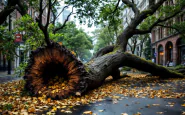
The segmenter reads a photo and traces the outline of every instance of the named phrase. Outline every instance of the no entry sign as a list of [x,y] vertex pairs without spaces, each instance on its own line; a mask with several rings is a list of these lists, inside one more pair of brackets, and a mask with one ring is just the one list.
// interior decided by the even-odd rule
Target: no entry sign
[[15,34],[15,40],[14,41],[15,43],[22,42],[22,34]]

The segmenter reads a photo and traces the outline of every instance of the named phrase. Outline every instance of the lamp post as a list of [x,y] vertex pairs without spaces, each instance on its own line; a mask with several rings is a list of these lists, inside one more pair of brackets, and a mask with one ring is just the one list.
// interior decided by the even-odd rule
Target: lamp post
[[[11,72],[11,59],[9,59],[8,62],[8,73],[10,76]],[[9,15],[9,31],[11,31],[11,15]]]

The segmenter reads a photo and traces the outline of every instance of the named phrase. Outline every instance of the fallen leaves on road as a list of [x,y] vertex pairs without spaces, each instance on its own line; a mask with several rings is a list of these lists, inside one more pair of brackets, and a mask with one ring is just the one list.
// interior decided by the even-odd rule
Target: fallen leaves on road
[[90,115],[94,112],[90,111],[86,111],[82,113],[85,114],[90,114]]
[[155,112],[158,114],[163,114],[163,112]]
[[[23,80],[4,83],[5,84],[0,84],[0,113],[7,114],[16,114],[37,113],[41,111],[48,111],[48,114],[53,114],[58,110],[60,110],[60,112],[68,113],[72,113],[73,111],[73,106],[92,103],[95,103],[99,101],[103,101],[106,97],[111,98],[114,104],[116,104],[121,100],[125,100],[122,97],[148,98],[181,98],[185,96],[185,94],[182,90],[182,93],[180,88],[185,86],[185,79],[174,79],[162,80],[162,81],[155,76],[149,77],[145,77],[145,75],[143,74],[136,75],[134,74],[130,74],[131,77],[128,77],[120,79],[115,81],[110,81],[111,77],[109,77],[107,81],[100,87],[91,91],[80,97],[72,97],[72,96],[66,99],[60,100],[53,100],[49,98],[48,98],[44,95],[41,97],[34,97],[30,96],[28,92],[24,90],[24,82]],[[159,104],[154,104],[150,105],[146,105],[147,109],[151,106],[159,106]],[[85,111],[84,114],[94,114],[93,111]],[[176,103],[171,103],[169,102],[167,106],[172,106]],[[180,87],[178,92],[175,92],[176,87]],[[120,113],[123,115],[127,115],[127,113]],[[103,112],[105,110],[99,110],[99,112]],[[139,115],[142,113],[137,113],[134,115]],[[129,104],[125,104],[125,106],[129,106]],[[161,112],[157,112],[157,114],[161,114]],[[185,104],[180,105],[185,107]],[[157,86],[161,86],[158,89]],[[76,95],[82,95],[80,94],[76,93],[78,94]],[[115,94],[119,94],[119,96],[117,95]]]
[[103,112],[105,110],[99,110],[99,112]]

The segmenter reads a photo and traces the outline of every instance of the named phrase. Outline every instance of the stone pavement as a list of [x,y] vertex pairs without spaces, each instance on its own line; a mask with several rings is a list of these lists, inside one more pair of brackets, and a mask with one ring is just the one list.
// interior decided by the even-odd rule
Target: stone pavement
[[0,71],[0,84],[3,83],[10,81],[22,79],[20,78],[15,76],[14,71],[11,71],[11,76],[10,74],[9,76],[7,71]]

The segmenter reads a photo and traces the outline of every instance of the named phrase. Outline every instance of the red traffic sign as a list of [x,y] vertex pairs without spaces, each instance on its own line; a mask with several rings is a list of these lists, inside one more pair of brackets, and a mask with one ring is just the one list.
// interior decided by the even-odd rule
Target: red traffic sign
[[14,41],[15,43],[22,42],[22,34],[15,34],[15,40]]

